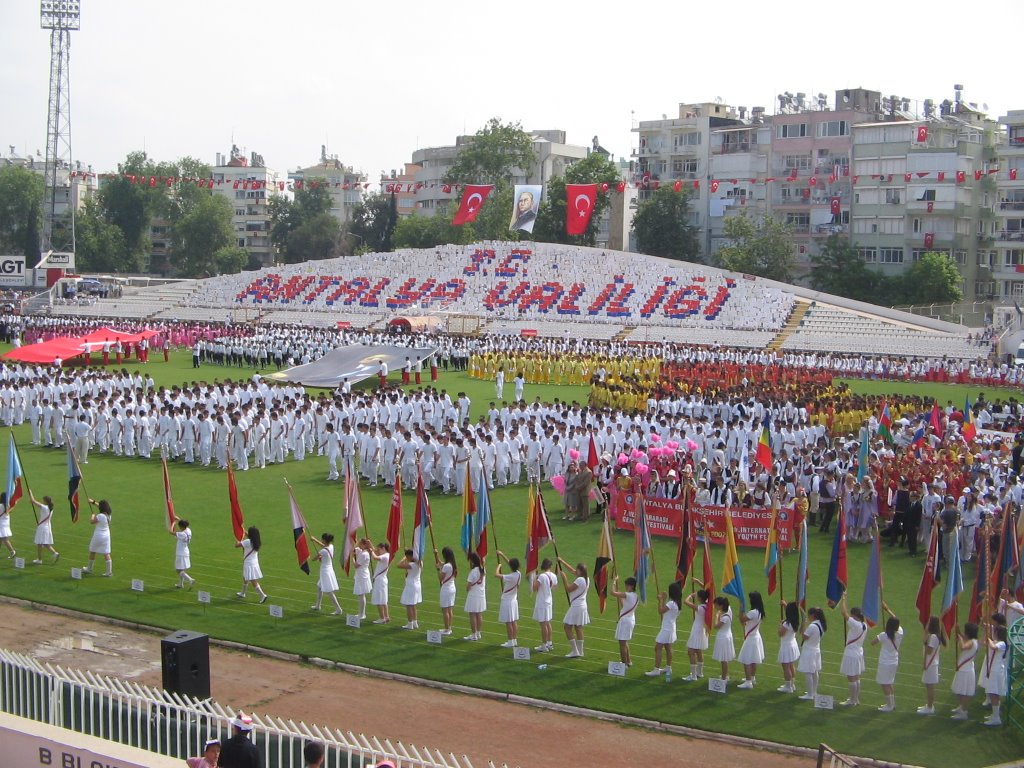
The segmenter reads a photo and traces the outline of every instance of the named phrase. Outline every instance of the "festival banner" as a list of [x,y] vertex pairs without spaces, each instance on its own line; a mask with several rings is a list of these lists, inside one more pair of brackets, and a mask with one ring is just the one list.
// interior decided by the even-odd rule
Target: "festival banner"
[[[758,547],[763,549],[767,546],[773,513],[771,507],[761,508],[734,507],[731,513],[736,545],[743,547]],[[680,538],[683,519],[683,499],[645,498],[648,528],[650,535]],[[694,534],[699,540],[708,532],[712,544],[725,544],[725,507],[691,505],[690,513],[694,528]],[[634,492],[616,490],[617,530],[634,531],[635,507],[638,496]],[[788,551],[794,543],[793,531],[795,515],[792,507],[779,509],[776,524],[779,548]]]

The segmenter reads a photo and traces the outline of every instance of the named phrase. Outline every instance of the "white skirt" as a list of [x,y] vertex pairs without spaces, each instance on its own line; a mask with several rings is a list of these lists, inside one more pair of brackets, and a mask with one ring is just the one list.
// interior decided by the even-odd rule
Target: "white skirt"
[[353,584],[353,594],[357,596],[368,594],[372,591],[372,583],[369,574],[366,570],[359,570],[357,569]]
[[954,694],[971,697],[975,695],[977,688],[975,673],[973,665],[966,665],[963,669],[956,672],[951,687]]
[[777,656],[777,661],[782,664],[794,663],[800,659],[800,648],[794,636],[789,642],[781,642]]
[[552,621],[553,615],[553,608],[552,601],[548,600],[539,600],[535,603],[532,617],[535,621],[542,622],[548,622]]
[[687,648],[693,650],[703,650],[707,649],[709,645],[708,636],[705,626],[702,622],[694,622],[688,637]]
[[797,671],[803,673],[815,673],[820,672],[822,666],[820,648],[817,647],[812,650],[805,649],[801,651],[797,667]]
[[590,623],[588,607],[584,599],[572,602],[563,619],[563,624],[571,626],[584,626]]
[[389,598],[389,582],[386,574],[380,574],[373,580],[370,601],[372,605],[387,605]]
[[759,632],[754,632],[743,641],[738,657],[738,661],[743,664],[760,664],[764,662],[765,655],[763,643],[761,636]]
[[175,570],[181,571],[190,569],[191,565],[190,560],[190,555],[175,555]]
[[420,580],[406,580],[400,600],[400,604],[406,606],[417,605],[422,602],[422,590]]
[[51,523],[49,522],[37,525],[34,536],[34,545],[53,545],[53,537]]
[[440,592],[440,608],[453,608],[456,601],[456,589],[453,583],[441,587]]
[[858,647],[857,649],[848,648],[844,650],[840,668],[840,673],[846,677],[863,675],[866,667],[862,648]]
[[715,661],[724,662],[731,661],[736,658],[734,640],[731,632],[724,632],[718,631],[716,634],[712,657]]
[[0,518],[0,538],[9,538],[12,536],[12,532],[9,515],[6,515]]
[[668,645],[676,643],[677,638],[677,634],[675,625],[673,625],[669,628],[662,628],[656,637],[655,642],[658,644]]
[[631,615],[619,619],[616,626],[615,639],[619,641],[630,641],[634,632],[635,626],[635,617],[632,613]]
[[883,685],[891,685],[894,683],[899,664],[879,664],[879,665],[876,675],[876,683]]
[[519,617],[519,608],[517,599],[506,599],[502,598],[500,602],[499,609],[499,622],[506,623],[518,621]]
[[928,685],[939,684],[939,667],[937,664],[933,664],[923,671],[922,678],[922,683]]
[[990,675],[983,687],[986,693],[990,695],[1005,696],[1007,693],[1007,676],[1004,668],[1000,667],[993,667],[994,674]]
[[264,577],[260,568],[258,560],[254,561],[251,558],[246,560],[245,564],[243,566],[243,580],[247,582],[252,581],[258,581]]
[[318,580],[318,589],[325,594],[335,592],[339,589],[339,585],[336,574],[334,572],[333,568],[321,568]]
[[468,591],[466,599],[464,609],[467,613],[481,613],[485,612],[487,607],[486,594],[482,589]]
[[90,542],[89,549],[89,553],[101,554],[105,555],[111,553],[111,539],[110,534],[97,531],[93,535]]

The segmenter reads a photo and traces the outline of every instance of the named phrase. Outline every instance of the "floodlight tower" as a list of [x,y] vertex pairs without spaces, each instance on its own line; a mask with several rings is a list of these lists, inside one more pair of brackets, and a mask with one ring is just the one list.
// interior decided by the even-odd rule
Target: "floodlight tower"
[[[71,198],[71,141],[69,64],[70,60],[70,33],[80,28],[80,0],[40,0],[40,28],[50,30],[50,69],[44,185],[42,254],[52,251],[73,253],[75,248],[74,221],[74,202]],[[62,208],[69,213],[66,227],[59,226],[59,214]],[[67,187],[60,183],[59,176],[62,170],[67,176]],[[67,189],[67,200],[59,199],[64,193]]]

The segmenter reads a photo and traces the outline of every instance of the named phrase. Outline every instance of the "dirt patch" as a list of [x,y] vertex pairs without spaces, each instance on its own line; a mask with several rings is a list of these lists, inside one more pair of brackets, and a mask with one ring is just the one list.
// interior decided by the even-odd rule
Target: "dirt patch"
[[[752,763],[765,768],[793,768],[810,764],[807,759],[713,742],[659,733],[534,708],[338,671],[320,669],[211,647],[212,693],[215,700],[232,707],[369,735],[466,756],[478,767],[491,762],[524,768],[585,765],[591,768],[662,764],[686,768],[731,768]],[[161,686],[160,636],[113,627],[101,622],[70,618],[0,602],[0,647],[31,655],[49,663],[125,678],[156,687]]]

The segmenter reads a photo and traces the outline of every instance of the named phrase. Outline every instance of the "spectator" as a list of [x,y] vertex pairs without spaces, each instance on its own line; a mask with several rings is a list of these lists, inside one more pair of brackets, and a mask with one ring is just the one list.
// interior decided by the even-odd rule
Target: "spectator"
[[202,756],[187,758],[186,762],[189,768],[217,768],[221,749],[221,744],[219,740],[213,739],[205,742]]
[[231,721],[232,735],[221,743],[219,760],[218,764],[219,768],[261,768],[261,762],[258,749],[250,739],[250,735],[253,729],[253,720],[251,716],[240,713]]

